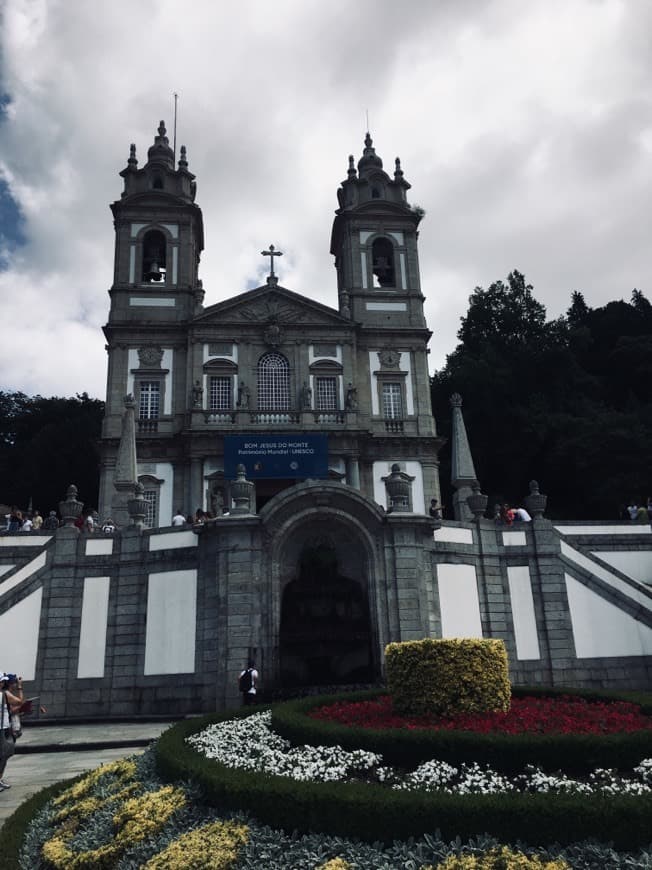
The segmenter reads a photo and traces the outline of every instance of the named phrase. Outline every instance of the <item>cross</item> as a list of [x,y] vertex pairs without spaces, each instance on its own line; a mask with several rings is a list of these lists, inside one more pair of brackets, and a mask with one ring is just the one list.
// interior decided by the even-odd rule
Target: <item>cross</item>
[[272,243],[271,245],[270,243],[269,250],[261,251],[261,255],[270,257],[270,277],[276,277],[274,271],[274,257],[279,257],[283,255],[283,252],[277,251]]

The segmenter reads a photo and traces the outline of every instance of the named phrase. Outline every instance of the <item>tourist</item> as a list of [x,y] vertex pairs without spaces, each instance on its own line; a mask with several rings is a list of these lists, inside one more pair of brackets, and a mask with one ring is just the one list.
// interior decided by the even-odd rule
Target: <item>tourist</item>
[[186,524],[186,518],[179,507],[176,512],[172,519],[172,526],[182,526]]
[[514,519],[514,512],[511,508],[509,504],[506,503],[502,505],[500,511],[500,518],[501,522],[505,525],[512,526]]
[[33,527],[33,521],[31,515],[27,513],[27,515],[23,522],[21,529],[22,532],[27,532],[32,531]]
[[638,508],[636,518],[633,520],[638,524],[646,524],[646,525],[650,522],[648,514],[648,510],[647,506],[642,505]]
[[32,520],[32,527],[34,531],[40,531],[43,524],[43,518],[37,509],[34,513]]
[[634,500],[630,500],[627,506],[627,510],[629,517],[629,521],[635,521],[637,517],[638,511],[638,506]]
[[20,531],[23,524],[23,519],[21,511],[13,506],[10,515],[8,529],[9,533]]
[[[5,770],[8,760],[15,752],[15,736],[12,730],[10,716],[11,712],[18,710],[23,703],[22,678],[17,678],[12,674],[0,673],[0,698],[1,717],[0,726],[3,732],[0,744],[0,792],[12,787],[4,779]],[[10,692],[10,686],[14,690]]]
[[51,510],[48,516],[45,520],[43,524],[43,530],[53,531],[59,528],[59,523],[56,512],[57,511]]
[[430,503],[429,514],[432,517],[436,519],[441,520],[443,511],[436,498],[432,498]]
[[101,531],[106,534],[112,534],[116,532],[116,526],[112,518],[107,518],[102,526]]
[[243,705],[254,705],[256,702],[257,688],[257,682],[259,674],[256,668],[254,659],[250,659],[245,669],[240,673],[238,681],[239,690],[243,697]]
[[531,516],[525,508],[520,507],[512,510],[513,516],[513,520],[519,522],[531,522],[532,518]]

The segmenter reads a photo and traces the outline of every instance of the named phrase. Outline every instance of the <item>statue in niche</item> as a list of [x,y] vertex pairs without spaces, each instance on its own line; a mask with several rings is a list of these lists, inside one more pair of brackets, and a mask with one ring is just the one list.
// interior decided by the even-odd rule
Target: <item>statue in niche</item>
[[358,406],[357,392],[357,388],[351,383],[353,382],[349,382],[347,390],[345,404],[346,410],[357,410]]
[[192,403],[193,407],[198,408],[202,408],[203,393],[203,389],[199,380],[196,380],[194,385],[191,390],[192,398]]
[[250,390],[248,386],[241,380],[238,392],[238,396],[237,405],[239,409],[245,410],[249,408],[250,402]]
[[312,405],[312,390],[305,380],[300,391],[300,406],[302,410],[310,410]]

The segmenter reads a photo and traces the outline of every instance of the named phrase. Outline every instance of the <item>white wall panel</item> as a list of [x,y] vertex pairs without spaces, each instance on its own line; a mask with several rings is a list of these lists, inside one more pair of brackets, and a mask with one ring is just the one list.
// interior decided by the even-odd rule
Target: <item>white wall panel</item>
[[149,539],[149,551],[156,551],[166,549],[173,549],[189,547],[196,547],[198,544],[198,536],[191,530],[184,530],[180,532],[171,532],[153,535]]
[[35,676],[42,597],[42,588],[39,588],[16,604],[0,616],[0,661],[2,669],[22,676],[26,680],[33,680]]
[[77,677],[82,678],[99,678],[104,676],[108,607],[110,584],[110,577],[106,576],[86,577],[84,581]]
[[647,655],[652,654],[652,628],[641,623],[567,574],[565,576],[577,658],[584,658]]
[[436,568],[439,594],[442,637],[446,638],[461,637],[482,638],[482,631],[475,565],[461,564],[438,564]]
[[541,658],[538,640],[529,566],[508,566],[507,571],[516,643],[517,659],[522,660],[537,660]]
[[195,668],[196,603],[197,570],[184,570],[149,574],[144,674],[193,673]]
[[642,551],[633,550],[629,551],[593,551],[593,555],[603,560],[613,567],[636,580],[643,583],[652,584],[652,551]]
[[85,552],[86,556],[103,555],[111,555],[113,551],[113,539],[109,538],[105,538],[99,539],[90,538],[86,540]]
[[434,531],[434,540],[439,542],[464,544],[473,545],[473,534],[471,529],[463,528],[442,526]]

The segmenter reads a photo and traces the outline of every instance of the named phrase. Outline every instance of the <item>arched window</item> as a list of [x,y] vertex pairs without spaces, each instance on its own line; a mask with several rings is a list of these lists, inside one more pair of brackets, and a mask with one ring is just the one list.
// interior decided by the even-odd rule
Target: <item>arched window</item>
[[287,410],[290,406],[290,389],[289,364],[287,359],[282,355],[276,352],[269,352],[259,359],[257,371],[258,403],[259,410]]
[[372,249],[372,271],[375,278],[374,285],[382,287],[396,287],[395,277],[394,254],[394,248],[390,240],[384,237],[380,237],[373,242]]
[[143,236],[142,251],[142,281],[147,283],[165,281],[166,271],[166,239],[163,233],[159,230],[150,230]]

